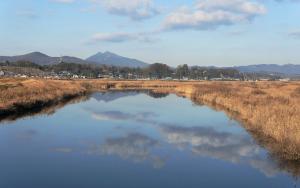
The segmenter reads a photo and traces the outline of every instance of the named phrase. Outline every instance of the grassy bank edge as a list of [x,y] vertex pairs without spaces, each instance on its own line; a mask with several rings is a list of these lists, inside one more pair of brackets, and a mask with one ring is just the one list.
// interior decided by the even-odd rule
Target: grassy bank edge
[[278,150],[285,158],[300,159],[300,84],[299,82],[289,82],[285,83],[279,82],[201,82],[158,81],[122,81],[100,80],[82,80],[70,81],[31,79],[0,79],[0,89],[2,88],[0,95],[0,115],[7,115],[13,113],[20,113],[35,108],[42,108],[48,105],[52,105],[64,100],[96,91],[119,90],[131,89],[135,90],[146,89],[152,90],[157,92],[172,93],[192,99],[195,103],[201,103],[226,112],[228,115],[241,122],[248,131],[257,132],[267,138],[270,138],[278,143]]

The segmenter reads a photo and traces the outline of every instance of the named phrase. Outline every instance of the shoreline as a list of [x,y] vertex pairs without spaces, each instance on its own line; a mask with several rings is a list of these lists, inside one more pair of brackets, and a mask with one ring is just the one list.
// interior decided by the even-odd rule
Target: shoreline
[[257,132],[267,138],[271,138],[280,145],[279,150],[287,158],[300,160],[300,105],[300,82],[197,82],[193,81],[189,82],[169,81],[126,81],[104,80],[54,80],[32,79],[0,79],[0,86],[1,90],[0,97],[0,117],[4,117],[10,115],[16,115],[36,109],[41,111],[44,107],[48,107],[80,96],[84,96],[90,93],[99,91],[120,90],[149,90],[159,93],[173,93],[177,95],[191,99],[194,103],[200,103],[209,106],[214,109],[223,111],[229,116],[238,121],[250,132]]
[[14,120],[18,118],[18,117],[22,117],[27,115],[31,115],[42,111],[46,108],[50,108],[57,105],[62,104],[67,104],[68,102],[73,100],[77,98],[77,97],[81,97],[87,95],[86,93],[80,93],[78,94],[66,95],[56,99],[44,101],[39,100],[32,103],[24,104],[15,104],[12,108],[6,109],[1,109],[0,112],[0,122],[3,120],[9,119]]

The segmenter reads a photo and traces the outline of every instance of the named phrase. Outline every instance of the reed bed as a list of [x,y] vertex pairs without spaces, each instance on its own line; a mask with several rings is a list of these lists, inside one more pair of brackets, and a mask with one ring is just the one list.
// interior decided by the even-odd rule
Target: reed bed
[[279,149],[284,158],[296,159],[300,159],[300,99],[298,95],[299,91],[299,83],[262,82],[254,83],[245,83],[240,82],[236,83],[209,83],[195,86],[195,91],[192,96],[193,100],[200,101],[205,104],[209,104],[213,106],[217,106],[221,109],[225,110],[229,115],[234,114],[234,117],[242,122],[246,129],[252,132],[260,132],[258,134],[271,139],[278,144]]
[[5,112],[10,111],[13,113],[19,110],[27,110],[32,107],[45,105],[56,101],[60,101],[66,98],[74,96],[83,95],[87,90],[82,84],[74,81],[42,80],[28,79],[30,80],[22,79],[0,79],[0,112],[4,113]]

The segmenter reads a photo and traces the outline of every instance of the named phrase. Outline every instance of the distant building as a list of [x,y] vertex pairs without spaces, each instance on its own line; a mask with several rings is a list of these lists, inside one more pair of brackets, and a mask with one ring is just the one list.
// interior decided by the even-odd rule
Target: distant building
[[172,80],[172,77],[166,77],[162,80]]
[[259,78],[259,81],[270,81],[270,79],[268,78]]
[[279,81],[286,82],[290,81],[290,79],[288,78],[281,78],[283,79],[279,79]]
[[102,79],[107,79],[111,77],[109,74],[101,74],[103,75],[99,74],[97,77],[97,78]]
[[73,77],[74,79],[78,79],[80,77],[78,75],[74,74]]
[[19,74],[14,77],[27,78],[29,76],[23,74],[21,74],[23,75]]
[[4,76],[5,75],[4,71],[1,70],[0,72],[0,76]]
[[220,81],[224,79],[222,78],[212,78],[209,80],[214,81]]

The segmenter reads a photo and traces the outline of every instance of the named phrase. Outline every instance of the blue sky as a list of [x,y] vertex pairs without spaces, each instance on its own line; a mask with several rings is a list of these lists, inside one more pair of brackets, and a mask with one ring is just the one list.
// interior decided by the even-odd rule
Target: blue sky
[[2,26],[0,30],[0,55],[16,55],[36,51],[40,51],[52,56],[69,55],[85,58],[99,51],[111,51],[121,55],[136,58],[150,63],[159,62],[168,64],[173,66],[185,63],[192,65],[215,66],[224,66],[258,64],[285,64],[289,63],[300,64],[300,0],[171,0],[55,0],[0,0],[0,20]]

